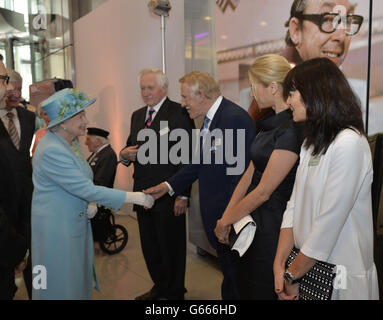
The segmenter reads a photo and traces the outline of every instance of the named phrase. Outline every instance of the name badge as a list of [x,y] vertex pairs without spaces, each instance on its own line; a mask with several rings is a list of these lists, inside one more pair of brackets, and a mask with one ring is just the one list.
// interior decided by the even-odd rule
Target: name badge
[[322,157],[318,156],[312,156],[308,164],[308,166],[318,166],[319,162],[320,164],[320,158]]
[[167,128],[163,128],[163,129],[159,131],[160,136],[167,134],[169,131],[170,133],[170,131],[169,127],[165,127]]
[[222,139],[220,138],[218,138],[212,141],[212,148],[211,146],[210,151],[216,151],[218,146],[222,145]]
[[218,138],[214,140],[214,146],[217,146],[215,147],[222,145],[222,139],[220,138]]

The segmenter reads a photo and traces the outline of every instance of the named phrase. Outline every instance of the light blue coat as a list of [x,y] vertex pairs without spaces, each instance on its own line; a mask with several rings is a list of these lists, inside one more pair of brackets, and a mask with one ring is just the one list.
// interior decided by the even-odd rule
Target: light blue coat
[[33,174],[34,190],[32,204],[32,268],[38,265],[44,266],[46,270],[46,289],[35,287],[41,287],[41,272],[33,275],[35,285],[33,289],[33,299],[91,299],[94,283],[98,286],[94,263],[94,248],[90,221],[87,217],[86,213],[88,202],[94,202],[105,206],[117,211],[125,201],[126,192],[93,185],[93,175],[92,171],[79,149],[77,155],[73,150],[61,137],[49,131],[39,143],[33,158]]

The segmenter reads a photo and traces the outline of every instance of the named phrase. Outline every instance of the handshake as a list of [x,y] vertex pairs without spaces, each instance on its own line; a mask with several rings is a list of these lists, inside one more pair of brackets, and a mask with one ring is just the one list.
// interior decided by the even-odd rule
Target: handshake
[[[125,203],[131,203],[142,206],[149,209],[153,206],[155,201],[169,191],[168,187],[164,182],[154,187],[147,189],[142,192],[126,192],[126,196]],[[89,219],[93,218],[96,214],[98,209],[96,203],[89,203],[87,210],[87,215]]]
[[131,203],[143,206],[144,207],[150,209],[154,204],[155,200],[151,195],[143,193],[144,192],[127,192],[125,203]]
[[143,206],[144,207],[150,209],[154,204],[155,200],[156,200],[161,197],[169,191],[169,190],[168,186],[164,183],[162,183],[154,187],[147,189],[142,192],[127,192],[127,195],[125,203],[132,203]]

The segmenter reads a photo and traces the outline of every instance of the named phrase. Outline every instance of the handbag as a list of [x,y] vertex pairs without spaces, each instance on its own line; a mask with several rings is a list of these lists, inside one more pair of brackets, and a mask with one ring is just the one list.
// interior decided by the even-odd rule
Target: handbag
[[[335,270],[336,265],[321,261],[317,261],[315,265],[299,280],[299,300],[330,300],[332,295],[333,287],[333,281],[336,275]],[[299,252],[299,249],[293,248],[286,262],[286,269],[288,268],[297,256]]]

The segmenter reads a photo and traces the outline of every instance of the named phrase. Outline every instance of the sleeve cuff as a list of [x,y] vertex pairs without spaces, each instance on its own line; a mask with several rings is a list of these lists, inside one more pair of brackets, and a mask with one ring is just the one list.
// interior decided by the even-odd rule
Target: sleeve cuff
[[173,189],[168,182],[165,181],[164,183],[167,185],[169,190],[168,193],[170,196],[173,196],[175,193]]
[[121,151],[119,157],[120,157],[120,161],[123,165],[128,166],[131,164],[131,161],[124,158],[121,154]]

